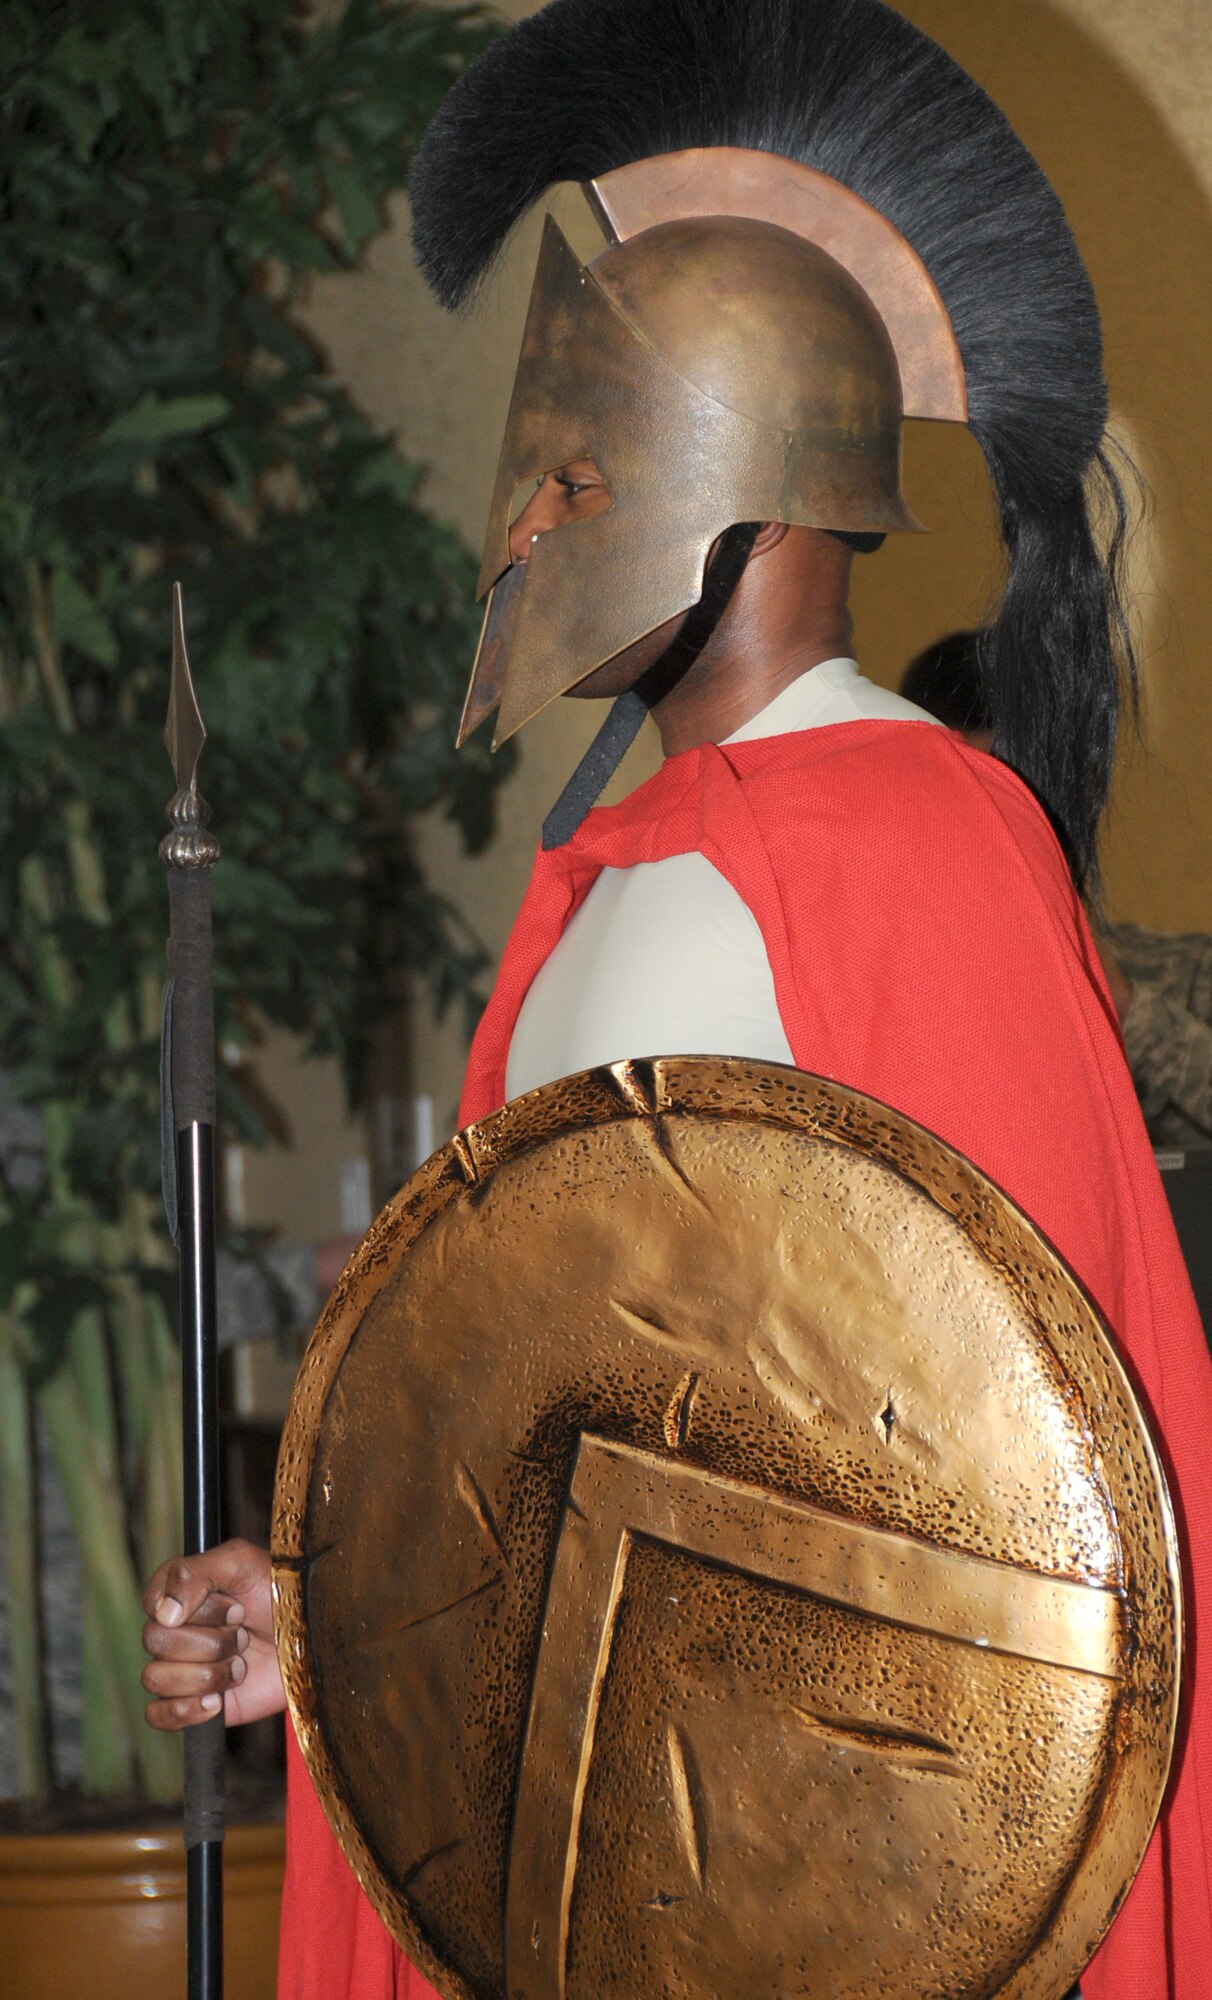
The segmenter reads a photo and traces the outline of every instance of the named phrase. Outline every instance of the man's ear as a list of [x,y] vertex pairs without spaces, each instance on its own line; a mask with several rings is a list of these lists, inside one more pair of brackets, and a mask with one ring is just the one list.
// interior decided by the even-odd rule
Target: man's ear
[[780,522],[766,522],[761,525],[751,552],[751,560],[772,550],[782,543],[788,532],[788,524]]

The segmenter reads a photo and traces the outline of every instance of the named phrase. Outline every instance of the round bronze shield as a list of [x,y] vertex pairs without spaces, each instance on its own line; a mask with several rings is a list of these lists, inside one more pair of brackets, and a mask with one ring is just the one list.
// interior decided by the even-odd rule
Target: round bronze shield
[[936,1139],[870,1099],[796,1071],[742,1061],[679,1059],[617,1065],[544,1088],[460,1135],[426,1164],[381,1215],[341,1279],[302,1365],[280,1461],[273,1542],[281,1656],[299,1739],[331,1823],[373,1903],[414,1961],[451,2000],[738,2000],[809,1993],[817,2000],[1056,2000],[1082,1971],[1134,1875],[1161,1802],[1176,1722],[1180,1618],[1175,1536],[1162,1475],[1139,1408],[1096,1310],[1053,1249],[993,1185]]

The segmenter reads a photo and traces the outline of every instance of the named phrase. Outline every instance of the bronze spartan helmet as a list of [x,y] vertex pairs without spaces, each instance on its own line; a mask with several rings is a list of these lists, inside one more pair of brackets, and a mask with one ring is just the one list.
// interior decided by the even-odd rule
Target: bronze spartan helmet
[[[497,743],[624,648],[697,603],[711,545],[734,522],[767,520],[865,534],[917,528],[900,491],[901,423],[905,414],[965,419],[963,370],[948,316],[920,259],[875,210],[825,176],[765,154],[717,148],[643,162],[605,177],[589,192],[616,244],[583,268],[549,217],[546,224],[488,525],[480,589],[492,593],[461,725],[460,741],[499,704]],[[578,457],[595,460],[611,494],[611,511],[536,538],[526,564],[510,569],[508,529],[523,484]]]
[[[1121,597],[1120,540],[1105,559],[1092,519],[1123,520],[1125,501],[1104,445],[1108,405],[1097,302],[1059,198],[998,108],[936,42],[877,0],[553,0],[491,46],[453,87],[425,136],[410,177],[415,246],[424,276],[448,308],[468,298],[520,218],[557,182],[586,187],[618,245],[573,282],[555,248],[546,248],[495,502],[482,584],[496,587],[463,728],[501,706],[501,736],[640,632],[688,606],[712,538],[765,516],[844,529],[844,523],[909,526],[892,466],[893,412],[970,423],[991,472],[1006,545],[1008,583],[981,660],[1000,754],[1035,788],[1064,837],[1079,882],[1092,882],[1124,679],[1134,670]],[[503,530],[519,478],[553,469],[565,449],[584,453],[589,425],[599,427],[616,514],[555,535],[528,566],[508,571]],[[726,600],[743,536],[718,542],[693,625],[695,640]],[[739,269],[760,265],[765,249],[771,266],[743,296]],[[689,313],[675,324],[661,301],[690,293]],[[667,275],[654,268],[663,245],[672,257]]]

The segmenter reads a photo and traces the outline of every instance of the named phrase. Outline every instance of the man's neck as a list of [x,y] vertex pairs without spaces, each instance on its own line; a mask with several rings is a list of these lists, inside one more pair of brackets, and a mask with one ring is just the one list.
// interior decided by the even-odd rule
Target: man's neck
[[849,621],[830,638],[808,641],[774,659],[758,656],[721,661],[702,677],[691,675],[653,710],[666,757],[678,755],[703,743],[724,741],[765,708],[791,684],[823,662],[849,656],[853,637]]
[[724,617],[698,660],[668,696],[653,708],[666,756],[675,756],[706,742],[721,742],[759,713],[789,685],[825,661],[850,655],[854,630],[847,603],[850,553],[842,544],[812,529],[776,529],[773,544],[751,559]]

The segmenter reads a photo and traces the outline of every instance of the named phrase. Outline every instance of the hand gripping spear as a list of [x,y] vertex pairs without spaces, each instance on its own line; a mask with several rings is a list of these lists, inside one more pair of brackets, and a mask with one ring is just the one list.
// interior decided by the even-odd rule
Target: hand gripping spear
[[[215,1064],[210,873],[220,849],[206,825],[210,812],[197,790],[197,767],[206,737],[186,654],[181,586],[174,584],[171,688],[165,738],[177,785],[166,812],[171,828],[158,849],[167,871],[170,919],[161,1062],[162,1148],[165,1206],[180,1261],[180,1315],[184,1445],[184,1554],[198,1554],[220,1539],[219,1519],[213,1165],[215,1110]],[[184,1834],[187,1860],[187,2000],[222,2000],[222,1845],[224,1829],[223,1713],[185,1734]]]

